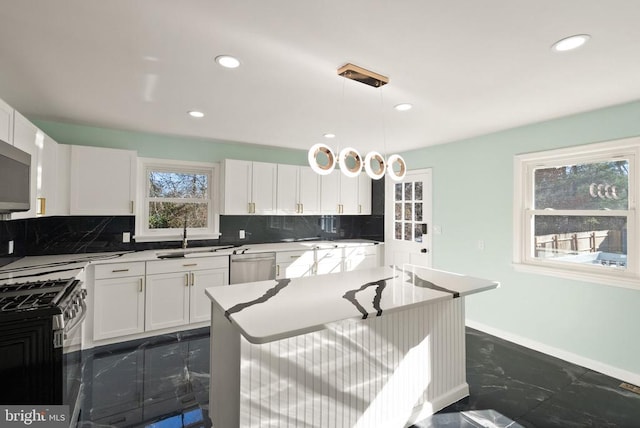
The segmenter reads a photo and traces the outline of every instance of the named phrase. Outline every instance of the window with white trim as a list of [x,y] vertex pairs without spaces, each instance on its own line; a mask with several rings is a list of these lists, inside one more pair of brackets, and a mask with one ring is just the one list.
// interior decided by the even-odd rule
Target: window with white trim
[[181,239],[185,226],[189,239],[209,239],[218,237],[217,189],[218,185],[217,169],[215,164],[140,158],[139,167],[139,202],[136,239],[140,241]]
[[625,286],[640,287],[638,219],[636,213],[636,202],[638,198],[638,164],[640,149],[640,138],[629,139],[515,156],[514,168],[514,260],[516,267],[553,275]]

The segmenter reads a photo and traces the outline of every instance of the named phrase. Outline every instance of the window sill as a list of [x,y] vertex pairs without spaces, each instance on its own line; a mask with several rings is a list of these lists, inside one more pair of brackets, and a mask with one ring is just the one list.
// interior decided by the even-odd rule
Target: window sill
[[611,271],[601,274],[597,273],[566,269],[555,268],[553,267],[528,264],[514,262],[512,265],[515,271],[520,272],[544,275],[560,278],[576,280],[608,286],[614,286],[623,288],[634,289],[640,291],[640,278],[627,274],[623,276],[623,274],[613,275]]
[[[136,235],[133,239],[137,242],[153,242],[174,241],[179,242],[183,239],[182,235],[178,236],[174,234],[168,235]],[[221,235],[220,233],[214,233],[212,234],[198,234],[188,235],[187,238],[188,241],[206,240],[218,239]]]

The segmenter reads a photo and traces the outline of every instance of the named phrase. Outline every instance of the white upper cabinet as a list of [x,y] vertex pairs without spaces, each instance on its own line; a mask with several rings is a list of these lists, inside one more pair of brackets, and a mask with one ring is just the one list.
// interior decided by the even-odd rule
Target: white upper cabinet
[[38,145],[42,146],[43,134],[39,132],[38,128],[22,115],[17,110],[14,114],[14,125],[13,123],[14,135],[13,142],[15,147],[31,155],[30,198],[30,209],[27,211],[13,213],[11,216],[12,219],[16,219],[36,217],[36,204],[38,169]]
[[68,174],[68,169],[58,169],[58,143],[39,129],[17,111],[14,114],[14,146],[30,154],[31,158],[31,207],[29,211],[12,213],[12,219],[27,218],[41,216],[65,214],[59,197],[63,192],[61,188],[67,180],[64,174]]
[[81,146],[71,146],[70,209],[70,215],[132,215],[134,212],[136,168],[136,159],[137,155],[135,151]]
[[312,215],[320,214],[320,176],[313,171],[310,167],[301,166],[299,169],[299,179],[298,184],[299,194],[299,198],[301,206],[301,214]]
[[371,214],[371,179],[363,173],[358,176],[353,178],[344,176],[340,171],[333,171],[332,174],[321,176],[321,210],[322,214],[330,215],[341,214]]
[[341,210],[340,214],[358,214],[359,200],[358,194],[359,184],[359,177],[347,177],[340,173],[340,200]]
[[223,182],[221,210],[222,214],[231,215],[258,214],[271,215],[276,214],[277,164],[227,159],[223,163]]
[[372,180],[367,174],[361,173],[358,177],[358,214],[370,215],[372,211],[371,207],[372,205]]
[[13,142],[14,113],[14,109],[9,105],[0,99],[0,140],[12,144]]
[[319,195],[320,187],[320,177],[309,167],[279,164],[277,176],[277,213],[287,215],[303,214],[310,215],[320,214],[320,199]]
[[326,215],[339,214],[340,212],[340,183],[341,177],[339,172],[334,171],[330,174],[321,176],[321,213]]

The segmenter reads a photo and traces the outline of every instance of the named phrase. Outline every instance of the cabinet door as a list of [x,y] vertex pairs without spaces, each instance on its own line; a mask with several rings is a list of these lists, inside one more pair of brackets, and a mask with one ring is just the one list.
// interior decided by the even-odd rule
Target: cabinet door
[[144,311],[145,307],[144,290],[144,276],[95,280],[94,291],[94,340],[98,340],[144,332]]
[[23,151],[31,154],[30,187],[30,208],[28,211],[13,213],[11,219],[31,218],[36,217],[36,196],[38,172],[38,145],[42,145],[42,138],[43,134],[39,132],[38,128],[18,112],[14,113],[14,146]]
[[54,140],[45,134],[42,134],[43,139],[42,144],[38,149],[38,177],[36,193],[36,215],[50,216],[62,214],[58,211],[59,203],[58,197],[59,191],[59,182],[58,177],[67,171],[58,171],[58,143]]
[[211,306],[211,302],[205,293],[205,289],[209,287],[229,285],[228,273],[228,269],[215,269],[213,270],[205,270],[192,272],[190,291],[190,322],[193,323],[206,321],[210,321],[211,317],[210,312]]
[[262,162],[253,162],[252,171],[252,199],[255,214],[272,215],[276,213],[276,198],[277,176],[277,164],[266,163]]
[[370,215],[372,211],[371,209],[372,201],[372,179],[365,174],[366,173],[361,173],[358,177],[358,214]]
[[0,140],[13,145],[14,116],[14,109],[2,100],[0,100]]
[[244,215],[250,213],[249,204],[251,202],[251,180],[252,162],[248,161],[234,160],[228,159],[224,161],[223,176],[224,187],[222,191],[222,213],[229,215]]
[[136,152],[127,150],[113,149],[79,146],[71,147],[70,215],[132,215],[134,206]]
[[145,331],[167,328],[177,326],[184,325],[189,323],[189,296],[190,272],[179,272],[154,275],[147,275],[146,303],[145,318]]
[[302,213],[306,215],[316,215],[320,214],[320,176],[309,167],[299,167],[299,186],[298,184],[299,201]]
[[322,214],[338,214],[340,201],[340,172],[335,171],[330,174],[321,176],[321,189],[320,208]]
[[342,272],[343,270],[343,264],[342,249],[335,249],[333,250],[317,250],[316,255],[316,274],[320,275],[324,274]]
[[279,164],[277,167],[277,201],[276,205],[278,214],[287,215],[298,214],[300,210],[299,208],[298,187],[298,175],[299,167],[294,165],[287,165]]
[[342,207],[341,214],[358,214],[358,191],[359,179],[356,177],[347,177],[343,175],[340,178],[340,203]]
[[344,250],[344,267],[345,271],[349,271],[366,269],[378,267],[379,266],[378,251],[378,246],[364,245],[366,246],[352,247],[346,247]]

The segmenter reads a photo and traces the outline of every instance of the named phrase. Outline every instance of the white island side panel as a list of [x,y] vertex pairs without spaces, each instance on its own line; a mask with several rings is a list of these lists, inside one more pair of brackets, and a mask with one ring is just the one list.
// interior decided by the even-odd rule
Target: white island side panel
[[241,338],[240,427],[276,426],[281,427],[405,427],[468,395],[468,386],[465,381],[464,340],[464,303],[461,298],[454,301],[440,302],[365,320],[336,322],[323,330],[259,345]]

